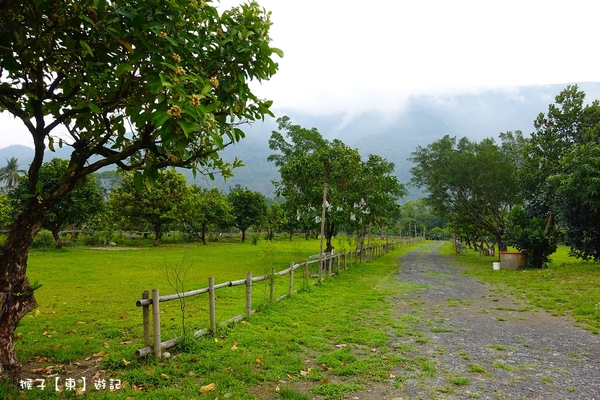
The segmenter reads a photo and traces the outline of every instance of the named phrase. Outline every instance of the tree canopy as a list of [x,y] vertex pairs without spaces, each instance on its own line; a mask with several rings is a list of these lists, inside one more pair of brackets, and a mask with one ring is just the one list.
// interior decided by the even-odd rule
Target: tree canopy
[[451,219],[454,224],[475,232],[475,236],[482,238],[488,234],[494,237],[501,251],[507,248],[502,238],[505,226],[504,216],[518,200],[519,191],[516,179],[519,158],[513,154],[514,148],[524,141],[521,132],[509,133],[501,134],[501,146],[492,139],[485,139],[480,142],[473,142],[466,138],[458,140],[448,135],[426,147],[418,147],[412,154],[411,160],[416,164],[411,170],[413,175],[412,182],[418,187],[425,188],[428,193],[426,200],[436,212]]
[[555,103],[549,105],[547,113],[540,113],[534,123],[536,130],[528,141],[523,152],[524,166],[519,175],[520,182],[523,188],[525,207],[531,215],[546,221],[545,231],[548,236],[554,235],[553,231],[557,226],[565,229],[565,240],[571,247],[571,254],[584,259],[600,259],[600,233],[598,229],[600,218],[598,208],[598,177],[597,168],[600,164],[598,150],[600,131],[600,104],[597,100],[585,105],[585,93],[575,85],[569,86],[555,97]]
[[167,226],[180,220],[185,206],[186,196],[188,192],[187,181],[184,175],[171,169],[159,172],[155,185],[149,188],[144,187],[140,189],[136,188],[133,175],[129,174],[125,176],[121,185],[111,192],[109,202],[112,217],[116,221],[121,221],[122,226],[127,227],[135,226],[142,227],[149,226],[155,234],[155,245],[160,245],[162,238],[162,234]]
[[[90,175],[82,179],[74,189],[67,194],[65,198],[51,208],[41,226],[52,233],[57,248],[63,248],[59,232],[68,226],[78,229],[82,228],[104,209],[104,203],[102,195],[96,184],[95,175]],[[55,158],[43,164],[40,170],[39,190],[44,191],[54,186],[59,181],[66,171],[68,166],[68,160]],[[9,194],[15,203],[18,211],[22,210],[26,204],[28,182],[26,178],[19,182],[18,186],[13,190]]]
[[321,221],[323,197],[326,191],[326,200],[324,235],[327,242],[326,252],[332,250],[331,238],[339,227],[347,227],[364,234],[364,228],[371,223],[381,223],[398,211],[397,200],[406,193],[404,188],[393,174],[395,165],[378,156],[371,155],[364,162],[357,149],[351,148],[338,139],[331,141],[325,140],[315,128],[308,129],[292,124],[288,117],[278,119],[279,127],[283,132],[274,131],[269,142],[270,148],[277,152],[267,158],[278,166],[281,179],[275,183],[277,194],[285,199],[285,208],[289,218],[296,218],[306,229]]
[[240,186],[236,186],[230,190],[227,197],[232,207],[232,224],[241,231],[242,235],[241,241],[245,243],[246,231],[253,226],[259,227],[263,224],[264,220],[267,215],[267,203],[264,197],[261,193],[249,190]]
[[18,159],[14,157],[9,158],[11,159],[6,159],[7,165],[1,168],[0,169],[0,181],[6,182],[6,189],[10,190],[11,189],[16,186],[16,185],[23,176],[26,171],[20,168],[19,170]]
[[[21,120],[31,135],[36,150],[28,171],[28,194],[32,195],[15,221],[0,253],[0,292],[11,294],[0,299],[0,305],[5,311],[0,317],[0,376],[14,373],[20,368],[14,352],[13,332],[20,319],[37,305],[26,275],[28,250],[49,209],[65,198],[85,176],[111,164],[133,172],[136,185],[151,184],[158,178],[158,170],[169,166],[186,167],[213,177],[217,173],[228,177],[239,162],[227,163],[220,158],[219,150],[245,137],[238,124],[272,115],[269,109],[271,102],[257,97],[249,85],[252,80],[268,80],[279,68],[273,57],[283,53],[269,44],[270,14],[253,1],[221,12],[209,1],[159,0],[84,0],[73,3],[44,1],[28,2],[4,2],[0,12],[0,108]],[[40,190],[40,169],[44,161],[44,149],[70,145],[72,151],[66,172],[52,188]]]
[[192,185],[188,190],[188,194],[184,202],[180,222],[183,226],[185,230],[199,236],[205,246],[206,244],[206,234],[208,226],[224,226],[230,224],[233,217],[232,213],[233,211],[232,206],[225,195],[216,188],[208,189]]

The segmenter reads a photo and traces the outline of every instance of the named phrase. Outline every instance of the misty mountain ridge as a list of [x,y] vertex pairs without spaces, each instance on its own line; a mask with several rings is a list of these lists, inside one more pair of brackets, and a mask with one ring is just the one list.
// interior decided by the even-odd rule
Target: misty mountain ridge
[[[299,114],[288,114],[294,123],[309,129],[315,127],[328,140],[338,138],[351,147],[358,148],[361,155],[376,154],[394,163],[399,181],[405,183],[409,181],[412,164],[408,159],[417,146],[423,147],[447,135],[468,138],[475,141],[490,137],[497,138],[499,133],[520,130],[527,136],[534,130],[533,122],[540,112],[545,113],[557,94],[568,85],[538,85],[518,87],[511,90],[488,90],[473,94],[440,96],[422,95],[411,97],[402,111],[390,118],[373,113],[367,113],[351,118],[341,114],[318,116]],[[225,191],[237,184],[262,193],[271,198],[274,194],[274,188],[271,181],[279,178],[278,169],[266,159],[273,152],[267,147],[272,130],[277,130],[277,124],[274,118],[243,127],[246,137],[240,142],[223,149],[222,155],[225,160],[231,161],[236,157],[242,160],[245,166],[234,170],[234,177],[226,182],[217,176],[214,182],[205,177],[193,177],[191,171],[183,170],[189,182],[205,187],[218,187]],[[0,150],[0,167],[4,158],[17,157],[22,170],[26,168],[33,158],[33,149],[26,146],[14,145]],[[578,83],[579,88],[585,92],[587,103],[600,98],[600,82]],[[46,150],[45,161],[55,157],[69,158],[70,148],[65,146],[53,153]],[[409,198],[414,198],[418,192],[412,189]]]

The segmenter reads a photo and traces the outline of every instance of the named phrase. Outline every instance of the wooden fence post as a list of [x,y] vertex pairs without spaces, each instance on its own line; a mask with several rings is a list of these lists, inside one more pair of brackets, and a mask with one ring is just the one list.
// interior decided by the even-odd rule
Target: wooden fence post
[[271,278],[270,287],[270,301],[272,302],[274,298],[274,294],[275,276],[275,268],[272,268]]
[[214,281],[214,277],[209,277],[209,299],[210,321],[210,328],[213,334],[216,332],[216,315],[215,298]]
[[159,288],[152,289],[152,304],[153,322],[153,326],[154,354],[156,358],[160,358],[162,354],[161,353],[161,342],[160,321],[159,298]]
[[294,263],[293,261],[291,262],[290,271],[289,290],[289,296],[291,297],[293,292],[294,278]]
[[[144,305],[142,308],[143,323],[144,335],[144,346],[148,348],[151,344],[150,337],[150,312],[149,305]],[[149,299],[149,293],[147,290],[142,293],[142,299]]]
[[344,271],[347,270],[347,251],[344,252],[344,256],[343,269]]
[[247,273],[246,280],[246,318],[250,318],[252,311],[252,273],[251,271]]
[[337,257],[337,271],[339,274],[340,270],[340,260],[341,254],[338,254]]
[[321,252],[319,256],[318,271],[318,283],[321,283],[322,281],[322,269],[323,259],[322,254]]

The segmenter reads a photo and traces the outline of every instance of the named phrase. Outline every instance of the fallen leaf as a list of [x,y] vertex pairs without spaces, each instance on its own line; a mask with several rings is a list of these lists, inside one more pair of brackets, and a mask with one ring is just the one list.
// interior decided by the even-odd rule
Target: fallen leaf
[[86,389],[82,386],[83,387],[79,387],[76,391],[76,396],[79,396],[84,394],[85,390]]
[[95,380],[95,379],[99,379],[101,375],[100,376],[100,371],[97,371],[92,378]]
[[326,384],[330,381],[328,380],[330,379],[326,378],[320,381],[321,386],[322,385]]
[[231,350],[237,350],[238,346],[236,345],[238,345],[238,341],[236,340],[234,340],[234,343],[232,347],[231,346]]
[[321,366],[324,371],[328,371],[332,369],[332,368],[327,366],[327,365],[324,364]]
[[201,387],[200,391],[203,393],[207,393],[211,391],[215,390],[216,386],[216,384],[215,383],[211,383],[211,384],[204,386]]
[[309,368],[306,371],[302,370],[300,372],[300,373],[302,376],[306,376],[310,374],[312,370],[313,369]]
[[161,376],[163,378],[169,380],[167,379],[171,379],[169,378],[171,377],[166,374],[162,373]]
[[244,324],[249,325],[250,323],[244,320],[243,321],[242,319],[241,324]]
[[394,379],[397,377],[395,375],[390,373],[389,377],[391,378],[389,379]]
[[275,392],[280,392],[280,387],[277,385],[275,388]]
[[122,360],[124,365],[126,366],[132,363],[128,361],[124,358]]
[[104,357],[107,353],[104,351],[99,351],[101,352],[92,355],[92,357]]
[[63,301],[62,304],[65,305],[68,303],[65,301]]
[[219,342],[218,338],[214,338],[214,342],[217,343]]
[[130,340],[126,341],[120,342],[121,345],[125,345],[132,344],[133,342],[133,340]]
[[104,342],[103,347],[108,349],[110,346],[111,345],[107,342]]
[[261,357],[257,357],[255,360],[257,363],[262,364],[262,359]]
[[339,345],[335,345],[335,347],[340,348],[345,348],[348,346],[345,344],[337,344]]
[[376,348],[372,348],[371,351],[372,352],[377,352],[377,349]]
[[382,360],[388,360],[389,358],[387,356],[383,355],[381,357]]

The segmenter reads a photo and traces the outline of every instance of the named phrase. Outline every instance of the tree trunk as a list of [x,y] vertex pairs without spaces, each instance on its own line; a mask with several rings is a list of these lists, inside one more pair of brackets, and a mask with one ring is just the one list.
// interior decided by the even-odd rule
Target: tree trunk
[[325,230],[325,234],[326,244],[325,253],[331,253],[334,249],[331,242],[333,236],[334,230],[334,224],[332,223],[328,223],[326,222]]
[[203,225],[201,231],[201,240],[204,245],[206,245],[206,227],[207,226]]
[[359,231],[359,233],[357,239],[357,244],[356,249],[357,251],[361,249],[362,248],[364,244],[365,234],[364,228],[360,228]]
[[62,244],[58,230],[51,230],[52,234],[55,241],[55,244],[56,248],[61,249],[63,248]]
[[23,212],[17,216],[11,227],[10,232],[0,251],[0,377],[15,378],[21,366],[17,359],[14,347],[14,331],[23,317],[37,306],[33,291],[26,276],[28,252],[35,236],[39,232],[42,222],[46,215],[46,207],[34,201],[29,203]]
[[245,241],[245,230],[241,230],[242,235],[241,240],[243,244]]
[[162,236],[162,232],[160,228],[156,228],[155,231],[155,237],[154,246],[158,246],[161,244]]
[[506,252],[508,247],[506,243],[502,240],[501,235],[496,235],[496,240],[498,244],[498,251],[501,252]]

